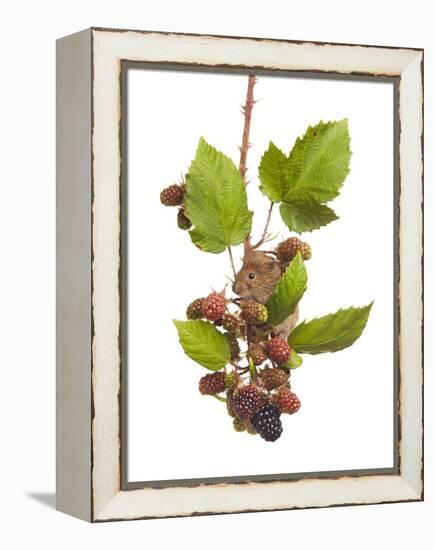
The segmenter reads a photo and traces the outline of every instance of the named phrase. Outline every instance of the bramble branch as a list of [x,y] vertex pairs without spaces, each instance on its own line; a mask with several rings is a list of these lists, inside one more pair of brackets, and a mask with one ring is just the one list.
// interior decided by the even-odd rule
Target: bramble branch
[[264,229],[261,239],[254,245],[253,246],[254,249],[256,249],[263,245],[267,240],[269,236],[268,233],[268,229],[270,224],[274,202],[271,202],[270,205]]
[[244,127],[243,131],[242,144],[240,148],[240,160],[239,169],[241,176],[246,186],[248,182],[246,181],[247,162],[247,155],[250,144],[249,140],[251,123],[252,110],[255,102],[253,94],[256,79],[255,75],[249,75],[247,91],[245,103],[242,109],[244,116]]

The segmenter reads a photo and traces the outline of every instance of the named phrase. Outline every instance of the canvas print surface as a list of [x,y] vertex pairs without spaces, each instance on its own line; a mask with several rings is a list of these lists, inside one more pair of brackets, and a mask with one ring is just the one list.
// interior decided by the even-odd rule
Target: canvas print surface
[[221,477],[381,468],[394,466],[394,264],[393,85],[377,82],[302,79],[285,76],[138,69],[128,69],[126,106],[128,247],[127,252],[127,388],[128,481]]

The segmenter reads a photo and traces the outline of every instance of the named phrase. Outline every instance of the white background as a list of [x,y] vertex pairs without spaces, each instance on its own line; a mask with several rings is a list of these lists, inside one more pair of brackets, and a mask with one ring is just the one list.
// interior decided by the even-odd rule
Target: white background
[[[340,1],[292,3],[280,1],[237,3],[221,0],[217,3],[185,1],[157,3],[100,1],[41,2],[11,2],[3,4],[1,115],[2,186],[1,217],[3,263],[1,308],[2,360],[2,390],[0,402],[2,425],[1,479],[2,485],[0,542],[4,548],[71,549],[82,548],[165,548],[175,544],[179,547],[220,549],[224,546],[258,549],[281,546],[304,548],[364,549],[390,547],[401,550],[411,547],[432,549],[433,483],[433,377],[431,371],[433,356],[433,266],[433,216],[428,214],[426,224],[426,401],[426,499],[424,503],[371,506],[108,524],[92,526],[54,511],[54,262],[54,97],[54,39],[91,25],[226,34],[425,47],[426,122],[425,133],[428,151],[432,150],[434,123],[431,98],[433,94],[433,56],[432,28],[428,2],[382,2],[367,0],[356,4]],[[433,214],[432,160],[426,155],[426,209]]]
[[[306,263],[309,279],[307,291],[300,305],[301,319],[324,315],[341,307],[365,305],[375,300],[365,334],[352,348],[338,353],[305,357],[303,367],[292,373],[292,388],[302,401],[302,408],[294,417],[283,416],[284,432],[279,440],[271,445],[258,437],[234,432],[224,404],[198,393],[198,379],[207,372],[183,354],[172,319],[185,319],[185,308],[194,298],[208,294],[211,288],[222,290],[231,274],[227,254],[206,254],[194,248],[187,233],[176,228],[176,208],[165,208],[159,204],[159,191],[188,170],[200,136],[238,162],[243,123],[239,107],[245,96],[247,75],[133,69],[128,74],[128,287],[129,481],[391,467],[393,463],[393,85],[381,83],[259,76],[255,89],[256,104],[253,111],[249,155],[249,207],[254,211],[253,236],[256,241],[262,231],[269,204],[258,188],[258,165],[270,139],[286,153],[309,124],[348,117],[352,152],[351,170],[339,198],[332,203],[341,219],[318,231],[302,235],[313,247],[313,259]],[[270,230],[279,236],[274,243],[291,235],[275,209]],[[242,247],[233,249],[239,267]],[[176,460],[169,459],[176,448]]]

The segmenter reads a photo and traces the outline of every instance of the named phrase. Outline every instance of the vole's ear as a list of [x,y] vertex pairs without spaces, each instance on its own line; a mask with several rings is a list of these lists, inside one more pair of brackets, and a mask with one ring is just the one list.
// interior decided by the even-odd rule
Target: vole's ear
[[244,241],[244,250],[243,261],[245,262],[253,252],[254,250],[252,246],[249,238]]

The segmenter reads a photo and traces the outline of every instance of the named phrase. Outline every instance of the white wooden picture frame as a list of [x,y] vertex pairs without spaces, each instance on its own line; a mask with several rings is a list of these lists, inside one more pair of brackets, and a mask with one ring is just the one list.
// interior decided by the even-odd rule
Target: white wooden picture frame
[[[60,39],[57,44],[57,509],[91,522],[309,508],[423,500],[423,363],[422,342],[423,316],[423,51],[419,49],[137,31],[93,28]],[[126,479],[123,440],[125,365],[122,361],[122,214],[122,89],[123,71],[131,62],[209,70],[273,71],[316,78],[381,79],[393,83],[395,92],[396,290],[395,454],[395,467],[385,470],[280,475],[263,479],[174,482],[161,485],[131,483]]]

